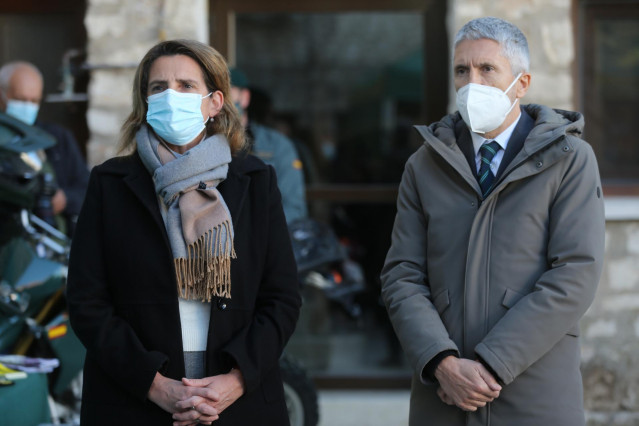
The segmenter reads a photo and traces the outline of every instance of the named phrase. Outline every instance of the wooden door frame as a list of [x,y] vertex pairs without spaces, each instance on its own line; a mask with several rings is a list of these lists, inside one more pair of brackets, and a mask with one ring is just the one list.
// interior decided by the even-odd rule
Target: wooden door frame
[[[430,123],[438,120],[447,113],[449,92],[450,49],[446,24],[447,0],[395,0],[391,2],[387,0],[325,0],[321,1],[299,0],[295,1],[287,0],[209,0],[210,22],[209,42],[227,58],[227,62],[232,66],[236,64],[236,13],[320,13],[393,11],[398,12],[419,12],[423,14],[424,30],[424,108],[423,117],[424,123]],[[436,58],[431,64],[428,58]]]
[[235,14],[240,13],[328,13],[362,11],[410,11],[427,13],[431,7],[431,3],[446,3],[446,1],[422,0],[396,0],[392,2],[385,0],[325,0],[320,2],[305,0],[292,1],[288,0],[209,0],[210,20],[210,43],[221,53],[225,56],[230,65],[235,65]]

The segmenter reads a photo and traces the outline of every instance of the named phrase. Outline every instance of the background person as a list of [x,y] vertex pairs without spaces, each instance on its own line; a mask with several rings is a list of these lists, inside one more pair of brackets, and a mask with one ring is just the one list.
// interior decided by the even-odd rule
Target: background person
[[84,424],[188,424],[245,425],[285,425],[288,421],[278,360],[296,324],[300,306],[296,269],[273,168],[242,151],[245,133],[230,98],[229,72],[222,56],[214,49],[196,41],[176,40],[159,43],[144,56],[137,70],[133,88],[133,110],[122,128],[122,147],[132,154],[107,161],[94,168],[72,248],[68,282],[69,314],[75,331],[87,349],[81,418]]
[[246,112],[251,102],[251,92],[248,87],[248,80],[245,74],[239,68],[232,68],[231,73],[231,95],[233,102],[240,113],[242,123],[247,130],[251,153],[274,167],[277,174],[279,188],[282,195],[282,203],[288,224],[295,220],[307,217],[307,211],[303,167],[293,142],[280,132],[251,120]]
[[481,18],[468,22],[457,34],[454,44],[453,72],[459,111],[429,126],[417,127],[425,142],[407,162],[399,193],[392,242],[382,273],[382,293],[394,327],[414,369],[410,414],[410,425],[476,425],[560,426],[585,424],[580,368],[579,321],[593,300],[601,272],[604,246],[604,209],[597,164],[591,147],[579,138],[585,123],[581,114],[532,104],[519,106],[530,85],[528,44],[520,29],[498,18]]
[[34,125],[53,135],[57,142],[54,146],[45,150],[48,160],[51,164],[55,173],[58,187],[51,200],[53,213],[64,216],[67,233],[71,235],[82,204],[88,183],[89,173],[77,143],[71,132],[60,125],[36,121],[43,95],[43,78],[39,70],[31,63],[20,61],[6,63],[0,69],[0,109],[7,114],[24,122],[29,125]]

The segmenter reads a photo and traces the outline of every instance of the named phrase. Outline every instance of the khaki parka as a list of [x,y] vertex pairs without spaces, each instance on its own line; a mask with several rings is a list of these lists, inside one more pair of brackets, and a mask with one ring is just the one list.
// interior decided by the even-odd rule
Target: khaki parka
[[[400,188],[391,245],[382,273],[382,295],[394,328],[414,370],[410,408],[410,425],[572,426],[584,424],[582,379],[580,372],[579,321],[593,300],[602,269],[605,227],[603,197],[595,156],[590,146],[579,138],[584,123],[581,114],[532,105],[521,106],[535,122],[521,149],[497,176],[494,189],[483,200],[475,176],[456,141],[455,130],[463,123],[458,112],[430,126],[416,128],[426,141],[407,161]],[[438,385],[423,374],[425,366],[438,354],[448,350],[456,351],[461,358],[475,359],[479,356],[491,367],[504,385],[499,398],[471,414],[443,403],[436,394]]]

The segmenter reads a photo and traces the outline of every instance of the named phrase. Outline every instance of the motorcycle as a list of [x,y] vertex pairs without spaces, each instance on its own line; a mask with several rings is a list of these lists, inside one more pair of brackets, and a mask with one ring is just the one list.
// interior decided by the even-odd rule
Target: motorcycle
[[[312,293],[335,307],[351,319],[359,320],[363,310],[357,301],[357,296],[365,291],[364,275],[360,266],[350,258],[348,245],[339,239],[328,225],[306,217],[289,224],[289,233],[298,270],[298,278],[302,288],[302,294],[308,296]],[[290,354],[286,354],[280,364],[284,380],[285,395],[292,426],[316,426],[319,418],[318,412],[317,391],[302,365],[293,359]],[[320,323],[324,322],[331,315],[326,315],[326,309],[332,309],[321,302],[321,315],[315,315],[314,303],[305,303],[302,309],[307,311],[306,315],[310,318],[311,327],[321,327]],[[299,323],[301,329],[305,326]]]
[[340,241],[335,233],[328,225],[309,218],[298,220],[290,224],[289,231],[298,268],[298,275],[302,285],[319,290],[328,301],[336,306],[351,319],[358,320],[362,314],[362,307],[357,301],[357,296],[363,293],[366,289],[364,273],[360,265],[350,258],[350,247],[348,241]]
[[[47,375],[47,380],[29,391],[46,394],[47,407],[30,407],[28,400],[17,401],[22,410],[19,424],[28,424],[29,420],[57,424],[79,424],[79,411],[81,391],[81,374],[85,350],[69,325],[64,295],[69,251],[69,239],[54,227],[55,221],[51,206],[51,197],[56,189],[54,176],[43,150],[55,144],[55,140],[45,132],[0,113],[0,354],[20,355],[30,357],[58,359],[60,365]],[[16,386],[0,388],[5,402],[11,401],[11,391],[18,392],[22,384],[16,382]],[[9,407],[5,414],[15,413],[17,407]]]

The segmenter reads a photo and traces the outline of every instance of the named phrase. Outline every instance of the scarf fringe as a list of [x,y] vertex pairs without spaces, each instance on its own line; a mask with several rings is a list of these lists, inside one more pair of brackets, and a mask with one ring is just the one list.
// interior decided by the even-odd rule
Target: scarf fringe
[[[194,242],[186,246],[187,258],[174,258],[178,288],[179,297],[192,300],[200,300],[204,302],[210,302],[213,297],[231,298],[231,259],[236,258],[231,230],[232,226],[230,221],[226,221],[213,229],[208,231]],[[223,242],[222,233],[226,236]]]

